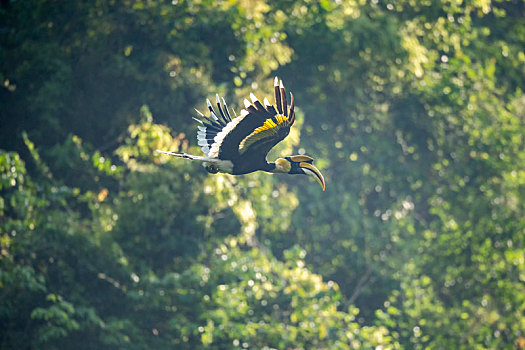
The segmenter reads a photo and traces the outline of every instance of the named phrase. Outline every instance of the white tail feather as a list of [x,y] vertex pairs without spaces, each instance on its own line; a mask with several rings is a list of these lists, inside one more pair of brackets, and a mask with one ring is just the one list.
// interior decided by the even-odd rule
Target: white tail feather
[[228,160],[222,160],[217,158],[213,158],[202,156],[197,156],[185,153],[177,153],[168,151],[156,150],[156,152],[168,155],[187,159],[194,160],[201,162],[215,164],[219,170],[219,171],[227,173],[231,173],[233,169],[233,163]]
[[191,155],[186,153],[177,153],[168,151],[156,150],[156,152],[172,156],[189,159],[193,160],[204,161],[210,161],[210,158],[206,157],[200,156]]

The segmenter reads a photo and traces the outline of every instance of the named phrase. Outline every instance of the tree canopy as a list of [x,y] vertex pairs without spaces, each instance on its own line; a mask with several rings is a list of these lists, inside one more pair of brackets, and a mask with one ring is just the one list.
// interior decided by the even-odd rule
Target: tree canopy
[[[96,0],[7,0],[0,3],[0,275],[0,349],[486,349],[525,349],[525,30],[525,2],[520,0],[364,1],[360,0],[320,1]],[[307,178],[256,173],[243,176],[211,175],[195,164],[154,154],[155,148],[201,154],[195,138],[194,108],[205,109],[205,99],[219,92],[237,112],[251,90],[259,97],[271,96],[274,75],[278,75],[296,98],[297,120],[290,135],[269,156],[309,154],[326,177],[326,193]]]

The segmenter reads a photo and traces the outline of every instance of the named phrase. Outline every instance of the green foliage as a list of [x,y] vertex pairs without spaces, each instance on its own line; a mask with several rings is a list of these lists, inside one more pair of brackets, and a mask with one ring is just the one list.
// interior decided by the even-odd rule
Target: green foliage
[[304,251],[296,247],[291,251],[286,251],[287,263],[282,263],[256,249],[245,253],[234,246],[221,245],[217,250],[211,265],[213,271],[225,272],[216,275],[214,283],[216,289],[208,300],[213,307],[207,318],[206,326],[200,328],[203,344],[209,344],[211,348],[220,348],[226,344],[231,348],[273,348],[278,349],[295,347],[306,348],[348,349],[358,347],[370,348],[378,346],[389,346],[391,340],[385,327],[360,327],[354,320],[358,311],[352,307],[348,312],[337,311],[340,304],[340,295],[338,285],[331,281],[325,284],[320,276],[312,274],[304,265]]
[[[87,349],[206,349],[501,348],[525,348],[525,152],[523,148],[525,97],[525,48],[524,3],[519,1],[277,1],[27,1],[3,1],[0,10],[0,328],[0,348]],[[295,96],[298,118],[292,134],[269,155],[309,154],[328,180],[326,193],[304,177],[257,173],[244,176],[210,175],[196,164],[154,153],[156,148],[197,154],[193,108],[205,109],[204,99],[219,91],[235,109],[251,90],[261,98],[272,91],[272,74],[278,74]]]

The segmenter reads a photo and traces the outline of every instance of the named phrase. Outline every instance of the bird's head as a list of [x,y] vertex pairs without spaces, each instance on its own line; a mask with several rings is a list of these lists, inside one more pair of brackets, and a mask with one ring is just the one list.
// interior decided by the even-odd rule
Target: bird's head
[[311,176],[315,178],[325,191],[325,183],[324,178],[320,171],[313,165],[313,158],[303,155],[296,155],[294,156],[290,156],[283,158],[278,158],[275,162],[276,167],[274,172],[279,173],[298,174],[302,174]]

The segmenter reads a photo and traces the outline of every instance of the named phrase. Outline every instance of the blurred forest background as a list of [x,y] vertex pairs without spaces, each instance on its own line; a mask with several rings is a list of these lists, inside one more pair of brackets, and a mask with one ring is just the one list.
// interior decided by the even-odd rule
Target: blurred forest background
[[[525,24],[525,3],[521,0],[391,0],[279,1],[143,0],[3,0],[0,11],[0,349],[513,349],[525,347]],[[156,148],[198,154],[194,107],[205,110],[205,98],[220,93],[238,111],[251,90],[260,98],[272,96],[273,76],[278,75],[295,95],[298,114],[295,130],[270,156],[305,153],[315,158],[327,181],[326,193],[311,178],[254,173],[246,176],[210,175],[199,165],[153,153]]]

